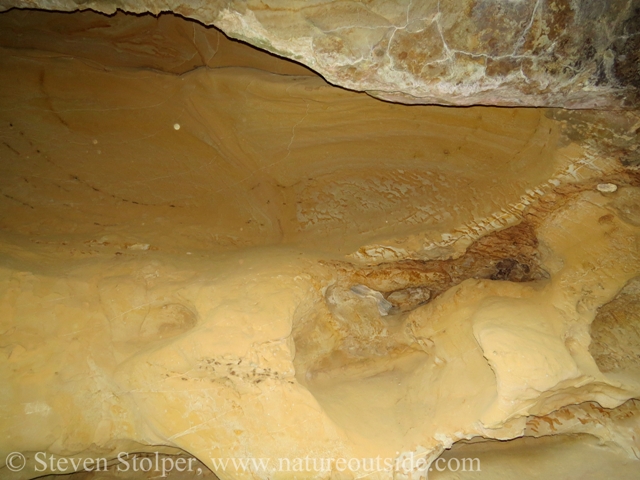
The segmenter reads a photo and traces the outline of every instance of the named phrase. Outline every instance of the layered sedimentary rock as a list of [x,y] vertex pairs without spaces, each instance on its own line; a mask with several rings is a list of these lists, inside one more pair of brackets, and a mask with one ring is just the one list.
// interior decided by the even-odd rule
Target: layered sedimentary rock
[[[536,478],[548,471],[592,479],[613,471],[618,478],[636,478],[639,462],[640,340],[637,323],[640,265],[640,190],[637,112],[409,106],[383,102],[365,94],[338,89],[304,67],[230,40],[216,30],[172,15],[108,17],[89,12],[68,14],[13,10],[0,15],[0,325],[1,476],[18,479],[65,472],[37,462],[39,453],[72,459],[110,458],[113,466],[106,472],[78,472],[78,478],[143,478],[142,473],[117,471],[115,460],[121,451],[196,461],[191,472],[168,472],[176,478],[426,478],[459,478],[460,473],[435,468],[451,458],[478,457],[483,470],[464,473],[464,478]],[[391,459],[399,468],[371,472],[364,463],[352,469],[295,470],[296,458]],[[220,459],[272,459],[267,468],[223,468]],[[602,105],[621,105],[621,92],[605,81]],[[25,454],[26,467],[13,473],[10,452]],[[511,92],[493,89],[497,104],[512,103]],[[422,459],[421,468],[405,469],[407,458]],[[519,96],[525,104],[541,98],[536,92]]]
[[303,0],[249,1],[210,0],[157,2],[148,0],[113,2],[101,0],[1,0],[0,8],[39,8],[68,11],[90,9],[111,14],[120,9],[128,12],[157,14],[168,11],[218,27],[228,35],[308,65],[331,83],[389,100],[413,104],[548,106],[576,108],[608,108],[631,107],[636,103],[640,77],[638,69],[640,45],[640,5],[638,1],[571,2],[566,0],[506,1],[483,0],[415,1],[323,1],[310,3]]

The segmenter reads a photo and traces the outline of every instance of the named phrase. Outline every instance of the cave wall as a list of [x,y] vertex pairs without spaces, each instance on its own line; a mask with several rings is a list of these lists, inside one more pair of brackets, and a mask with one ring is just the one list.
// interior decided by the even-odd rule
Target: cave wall
[[[297,57],[320,73],[230,39],[216,29],[176,15],[59,13],[13,9],[0,15],[0,344],[1,411],[0,463],[13,451],[23,452],[28,465],[19,472],[0,466],[2,478],[26,479],[58,471],[34,471],[36,452],[71,458],[110,457],[122,451],[198,458],[199,478],[295,478],[296,472],[220,470],[214,458],[403,458],[412,455],[431,463],[456,456],[479,456],[487,469],[467,478],[536,478],[548,470],[587,479],[615,469],[619,478],[634,478],[638,463],[640,369],[636,314],[640,268],[640,185],[638,152],[640,121],[630,88],[608,70],[606,82],[585,92],[566,82],[564,93],[525,91],[508,82],[476,94],[463,89],[435,95],[432,78],[414,84],[425,102],[515,104],[597,106],[600,110],[401,105],[342,88],[319,64],[330,64],[368,93],[407,102],[412,92],[398,79],[392,97],[368,86],[385,68],[353,62],[351,71],[319,54],[318,65]],[[295,49],[307,33],[292,20],[320,15],[322,8],[239,10],[213,3],[174,8],[183,15],[224,26],[223,18],[260,18],[263,25],[291,22],[269,34]],[[333,24],[323,28],[356,42],[373,39]],[[137,478],[113,469],[105,474],[78,472],[77,478]],[[370,472],[319,471],[319,478],[357,478]],[[376,478],[425,478],[426,472],[384,472]],[[619,10],[614,30],[597,30],[606,39],[622,25],[632,3]],[[84,6],[113,13],[113,3]],[[457,478],[454,472],[434,472],[432,478]],[[47,8],[76,9],[75,4],[48,4]],[[532,11],[557,10],[540,1]],[[529,31],[542,31],[534,14]],[[435,29],[447,18],[435,12]],[[390,19],[397,4],[384,4]],[[526,467],[532,455],[541,466]]]
[[2,0],[0,8],[39,8],[64,11],[91,10],[111,14],[117,11],[157,14],[168,11],[215,26],[228,35],[308,66],[319,73],[330,83],[392,101],[413,104],[538,106],[573,108],[632,108],[636,101],[640,80],[638,52],[640,48],[640,3],[636,0],[609,0],[600,2],[557,0],[520,1],[468,0],[415,2],[411,0],[393,1],[330,1],[312,2],[287,0],[269,1],[156,1]]

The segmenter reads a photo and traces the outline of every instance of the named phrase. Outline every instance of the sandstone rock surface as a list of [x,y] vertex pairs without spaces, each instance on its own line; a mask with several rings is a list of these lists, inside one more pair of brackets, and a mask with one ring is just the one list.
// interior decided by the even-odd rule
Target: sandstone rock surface
[[[146,454],[148,458],[197,460],[191,472],[170,471],[170,478],[271,479],[379,479],[460,478],[460,471],[435,468],[453,458],[478,458],[483,468],[462,478],[538,478],[545,474],[577,478],[636,478],[640,460],[640,362],[636,307],[640,302],[640,189],[637,112],[398,105],[334,87],[306,68],[230,40],[212,28],[175,16],[10,11],[0,14],[0,388],[0,477],[18,480],[72,472],[38,464],[39,452],[69,460],[109,458],[112,466],[104,472],[77,471],[75,479],[155,478],[159,472],[119,472],[115,458],[122,452]],[[296,458],[389,459],[401,467],[371,472],[364,463],[349,469],[295,470]],[[266,468],[221,466],[223,459],[272,459]],[[26,468],[12,472],[11,451],[25,454]],[[404,469],[406,458],[422,461],[421,468]],[[107,11],[107,3],[86,5]]]
[[457,0],[401,1],[373,0],[365,2],[328,0],[309,3],[303,0],[238,1],[226,0],[201,0],[156,2],[151,0],[127,0],[120,2],[97,0],[1,0],[0,8],[18,7],[70,11],[90,9],[110,14],[119,9],[130,12],[158,14],[169,11],[219,28],[230,36],[307,65],[333,84],[393,101],[414,104],[539,106],[573,108],[602,108],[631,107],[637,103],[640,74],[638,70],[640,45],[640,3],[636,0],[609,0],[598,2],[574,2],[566,0]]

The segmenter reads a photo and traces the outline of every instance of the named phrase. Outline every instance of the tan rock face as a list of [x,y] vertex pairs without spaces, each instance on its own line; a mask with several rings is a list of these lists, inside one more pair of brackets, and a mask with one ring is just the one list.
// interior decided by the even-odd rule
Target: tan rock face
[[566,0],[510,1],[441,1],[328,1],[311,3],[299,0],[275,1],[168,1],[129,0],[122,2],[63,0],[58,1],[2,0],[0,7],[40,8],[69,11],[89,9],[111,14],[118,9],[137,13],[150,12],[157,14],[168,10],[219,28],[229,35],[309,66],[333,84],[370,94],[383,99],[412,104],[541,106],[577,108],[631,107],[636,103],[640,77],[638,70],[640,43],[639,3],[635,1],[571,2]]
[[[167,464],[169,478],[434,478],[460,478],[456,462],[479,461],[467,478],[534,478],[551,471],[576,478],[600,478],[593,472],[615,472],[616,478],[636,478],[639,464],[640,342],[637,329],[640,264],[640,183],[637,148],[640,119],[636,111],[613,112],[398,105],[334,87],[306,68],[229,39],[216,30],[177,16],[70,14],[13,10],[0,14],[0,372],[0,477],[20,479],[75,472],[78,479],[157,478]],[[562,43],[570,29],[594,21],[587,8],[539,4],[510,3],[505,14],[480,3],[453,22],[452,6],[420,4],[397,13],[395,4],[368,5],[366,11],[344,4],[330,16],[327,5],[286,11],[290,18],[306,19],[282,29],[282,10],[245,8],[237,16],[223,3],[208,7],[220,24],[244,19],[281,27],[268,31],[294,52],[308,25],[327,34],[313,38],[318,61],[355,82],[379,82],[389,61],[419,76],[413,59],[420,46],[445,37],[451,57],[419,53],[449,74],[459,67],[463,51],[481,52],[489,44],[495,58],[511,51],[572,51],[580,37]],[[604,82],[580,97],[572,80],[551,72],[544,104],[554,104],[559,82],[566,102],[591,102],[597,92],[605,106],[619,105],[615,55]],[[508,66],[504,84],[477,96],[462,84],[445,101],[510,103]],[[384,54],[370,66],[344,59],[387,37]],[[400,97],[409,93],[402,77],[386,77]],[[516,96],[527,104],[542,98],[534,80],[532,90]],[[624,5],[606,38],[622,27],[631,6]],[[391,18],[384,29],[351,27],[370,23]],[[526,29],[509,48],[508,33],[524,25]],[[79,462],[107,461],[99,472]],[[408,26],[415,18],[432,19],[425,27]],[[551,22],[570,8],[570,20]],[[543,30],[552,47],[539,43]]]

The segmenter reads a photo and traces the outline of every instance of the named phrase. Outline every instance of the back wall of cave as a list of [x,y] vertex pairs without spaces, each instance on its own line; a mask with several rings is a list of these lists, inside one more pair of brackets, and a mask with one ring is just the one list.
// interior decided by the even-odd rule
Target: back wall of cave
[[[0,1],[0,132],[0,478],[19,479],[72,474],[79,480],[157,478],[164,460],[168,478],[273,479],[476,479],[525,478],[636,479],[640,462],[640,208],[637,2],[545,2],[185,2],[80,2]],[[269,459],[268,465],[224,465],[223,459]],[[123,452],[143,463],[149,469],[123,469]],[[476,459],[480,469],[458,470],[464,459]],[[85,465],[104,458],[103,471]],[[328,459],[310,467],[303,459]]]

